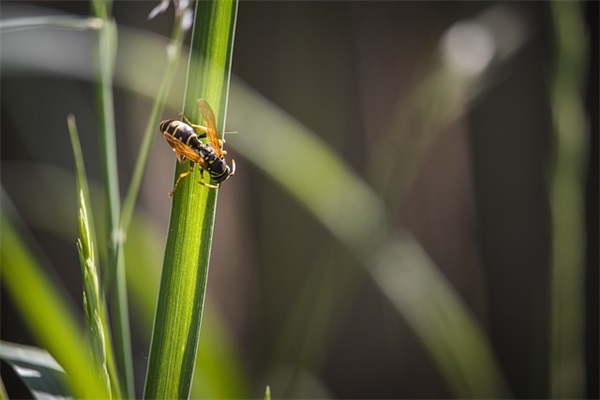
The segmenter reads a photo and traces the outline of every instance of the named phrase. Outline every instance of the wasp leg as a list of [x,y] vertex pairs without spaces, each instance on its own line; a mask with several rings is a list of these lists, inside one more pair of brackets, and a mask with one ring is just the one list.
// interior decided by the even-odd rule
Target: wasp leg
[[193,168],[180,174],[177,179],[172,190],[169,194],[169,197],[172,197],[174,194],[176,190],[181,179],[193,172]]
[[200,138],[204,138],[206,137],[207,129],[205,126],[194,124],[182,113],[179,114],[179,115],[185,123],[192,127],[196,132],[202,132],[199,136]]
[[198,183],[208,188],[213,189],[217,189],[221,186],[219,184],[215,185],[207,183],[203,181],[199,181]]
[[222,155],[227,155],[227,151],[226,151],[222,149],[224,144],[226,143],[226,140],[224,139],[219,139],[218,138],[219,146],[221,150]]
[[[197,182],[205,187],[213,189],[218,189],[220,186],[220,184],[215,185],[208,183],[203,180]],[[201,178],[203,179],[204,177],[203,170],[201,170],[200,173]],[[208,179],[210,179],[209,177]]]

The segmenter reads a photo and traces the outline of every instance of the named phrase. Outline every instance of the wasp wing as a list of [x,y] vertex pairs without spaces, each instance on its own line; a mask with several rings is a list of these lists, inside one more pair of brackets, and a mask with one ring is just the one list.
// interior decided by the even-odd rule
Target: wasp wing
[[206,132],[210,142],[212,146],[215,150],[219,156],[223,154],[216,127],[216,122],[214,114],[212,109],[206,101],[202,99],[198,99],[197,103],[198,107],[206,125],[207,130]]
[[178,157],[182,156],[188,159],[193,162],[197,163],[201,163],[202,159],[200,155],[195,151],[191,148],[169,134],[167,133],[162,133],[169,144],[175,151]]

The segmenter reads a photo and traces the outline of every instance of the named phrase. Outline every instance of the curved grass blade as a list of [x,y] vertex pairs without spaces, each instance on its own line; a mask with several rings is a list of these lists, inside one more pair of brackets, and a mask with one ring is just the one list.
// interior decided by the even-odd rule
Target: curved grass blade
[[[202,345],[198,347],[196,365],[210,365],[210,368],[195,368],[191,393],[191,399],[237,399],[250,398],[251,391],[249,382],[230,333],[212,304],[208,300],[203,314]],[[124,252],[126,257],[128,290],[131,309],[136,317],[138,332],[151,333],[157,299],[164,238],[155,222],[144,213],[134,212]],[[48,198],[48,192],[43,189],[49,185],[58,193],[74,193],[76,178],[73,171],[46,164],[37,164],[12,162],[3,164],[3,171],[8,175],[13,175],[19,172],[20,180],[31,183],[26,187],[22,185],[16,191],[11,186],[11,193],[19,200],[25,195],[34,198]],[[77,234],[75,227],[76,222],[65,224],[65,220],[76,206],[75,197],[61,200],[61,201],[45,203],[55,211],[53,213],[41,212],[36,202],[19,202],[19,210],[24,219],[31,222],[34,229],[41,229],[67,240],[72,240]],[[102,186],[97,182],[88,178],[91,199],[102,198]],[[102,209],[94,209],[94,221],[100,223],[104,220],[98,217]],[[101,265],[107,259],[100,257]],[[102,243],[97,244],[102,248]]]
[[[303,205],[362,263],[366,270],[400,314],[404,316],[440,367],[446,381],[459,397],[509,397],[507,385],[484,332],[452,287],[441,275],[419,244],[407,231],[396,232],[388,223],[386,217],[387,212],[381,200],[366,184],[352,173],[350,168],[316,136],[296,121],[284,114],[245,85],[232,85],[235,112],[231,116],[244,122],[244,135],[237,136],[234,144],[236,148],[284,188]],[[311,154],[311,163],[304,162],[305,154]]]
[[[180,184],[174,196],[160,287],[158,303],[153,332],[144,398],[189,398],[202,319],[216,206],[217,191],[197,184],[200,178],[197,170]],[[184,105],[184,113],[193,121],[200,122],[196,102],[197,98],[204,98],[213,106],[219,127],[224,125],[237,7],[237,1],[197,2]],[[176,177],[188,167],[187,163],[176,168]]]
[[[55,358],[67,373],[69,387],[75,397],[82,398],[90,398],[95,399],[108,397],[108,392],[98,379],[95,370],[87,357],[88,348],[76,322],[64,301],[54,289],[48,278],[31,255],[3,211],[0,217],[0,226],[2,233],[2,246],[0,246],[0,259],[2,263],[1,273],[3,285],[13,300],[31,331],[37,339]],[[4,195],[3,197],[4,206],[9,201]],[[25,286],[29,290],[22,290]]]

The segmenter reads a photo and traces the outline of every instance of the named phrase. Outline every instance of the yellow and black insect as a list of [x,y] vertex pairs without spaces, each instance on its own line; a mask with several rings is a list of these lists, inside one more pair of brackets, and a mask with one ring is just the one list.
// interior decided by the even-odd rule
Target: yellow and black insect
[[[235,173],[235,163],[233,159],[231,168],[227,165],[224,156],[228,153],[222,149],[224,141],[218,138],[214,114],[208,103],[202,99],[198,99],[197,103],[201,114],[207,126],[192,124],[182,113],[181,116],[185,122],[177,120],[165,120],[160,123],[159,128],[167,141],[174,151],[179,162],[183,163],[186,159],[190,159],[190,169],[179,175],[172,190],[169,194],[170,198],[174,193],[180,180],[194,171],[195,164],[199,165],[201,174],[206,170],[214,184],[202,181],[198,182],[206,187],[215,189],[219,188],[220,184]],[[208,137],[208,143],[204,143],[199,139]]]

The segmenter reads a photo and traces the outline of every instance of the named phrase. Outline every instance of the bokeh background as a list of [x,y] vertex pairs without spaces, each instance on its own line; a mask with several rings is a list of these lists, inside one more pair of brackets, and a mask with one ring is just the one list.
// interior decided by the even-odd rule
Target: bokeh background
[[[203,324],[193,397],[256,398],[270,385],[274,398],[460,398],[460,377],[450,382],[434,350],[437,325],[417,322],[430,311],[427,301],[444,301],[446,289],[485,336],[507,397],[524,398],[575,397],[598,398],[598,2],[539,2],[349,2],[243,1],[239,4],[226,130],[239,132],[227,137],[228,150],[237,163],[237,174],[220,188],[208,288],[208,314]],[[0,39],[1,81],[1,172],[4,214],[12,206],[30,248],[54,278],[56,285],[83,319],[81,274],[75,244],[77,226],[74,166],[65,119],[71,111],[77,117],[101,241],[103,230],[102,188],[93,89],[93,33],[43,28],[2,34]],[[120,34],[115,73],[115,107],[121,192],[126,192],[152,102],[165,64],[165,47],[171,30],[172,10],[150,21],[146,17],[156,2],[123,0],[112,7]],[[126,248],[136,382],[141,395],[169,215],[175,158],[158,131]],[[379,249],[364,249],[390,233],[408,238],[425,255],[388,260],[416,265],[415,280],[388,286],[369,264]],[[89,16],[88,2],[1,2],[2,19],[63,13]],[[3,290],[1,339],[24,344],[37,344]],[[183,60],[163,116],[174,118],[181,108],[186,67]],[[576,223],[565,231],[552,207],[562,190],[575,197],[560,213]],[[573,351],[554,353],[552,339],[562,331]],[[557,246],[568,256],[563,277],[555,274]],[[559,313],[575,316],[564,331],[556,330]],[[463,326],[450,306],[445,324]],[[437,274],[430,285],[418,275],[431,270]],[[565,130],[575,143],[556,139]],[[465,336],[462,349],[471,349]]]

